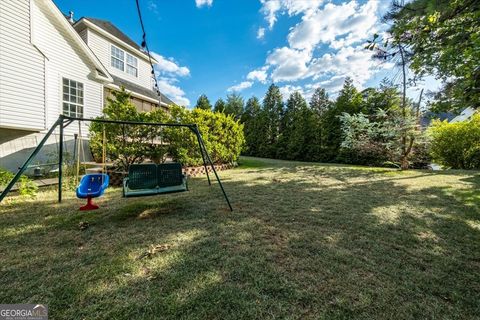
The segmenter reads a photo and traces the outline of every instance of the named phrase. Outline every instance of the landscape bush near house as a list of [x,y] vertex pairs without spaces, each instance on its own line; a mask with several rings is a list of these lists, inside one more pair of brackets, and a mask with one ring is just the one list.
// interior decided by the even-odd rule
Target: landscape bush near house
[[[92,152],[97,161],[101,160],[103,144],[105,140],[107,159],[114,162],[121,170],[126,170],[132,163],[140,163],[147,159],[160,163],[164,162],[167,155],[184,165],[202,165],[202,157],[200,152],[196,135],[189,128],[113,124],[93,123],[90,127],[90,144]],[[243,125],[230,116],[223,113],[217,113],[199,108],[192,110],[177,106],[171,106],[168,113],[160,109],[149,112],[138,112],[130,101],[130,95],[123,89],[115,93],[113,98],[109,98],[101,119],[163,123],[197,124],[204,140],[207,149],[214,163],[231,163],[237,160],[244,143]]]
[[446,167],[457,169],[480,169],[480,114],[475,114],[470,121],[450,123],[443,121],[435,121],[429,131],[429,135],[431,139],[431,154],[434,161]]
[[[18,187],[18,192],[20,195],[34,197],[36,196],[38,190],[38,186],[30,179],[26,176],[22,175],[17,183]],[[14,174],[7,170],[0,168],[0,191],[2,191],[5,187],[13,178]]]
[[[211,110],[198,108],[191,110],[178,106],[171,106],[169,112],[170,122],[176,123],[193,124],[197,124],[200,131],[206,147],[213,162],[218,164],[236,162],[244,145],[245,141],[243,129],[243,125],[232,116],[219,112],[212,112]],[[200,152],[196,135],[190,129],[186,128],[179,129],[175,128],[168,128],[166,131],[166,138],[170,144],[168,152],[173,158],[182,163],[188,165],[198,165],[202,164],[202,157]]]

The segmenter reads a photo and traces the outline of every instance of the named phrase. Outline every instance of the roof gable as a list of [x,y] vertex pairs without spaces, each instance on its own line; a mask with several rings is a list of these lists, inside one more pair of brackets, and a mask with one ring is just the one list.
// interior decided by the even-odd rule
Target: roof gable
[[107,70],[91,50],[81,38],[80,36],[58,8],[53,2],[52,0],[40,0],[39,2],[41,3],[52,12],[53,16],[58,20],[60,28],[62,27],[84,53],[88,60],[96,70],[98,78],[103,81],[112,82],[113,80]]
[[86,19],[107,32],[116,37],[122,41],[139,50],[141,49],[139,45],[115,26],[115,25],[108,21],[100,19],[88,17],[84,17],[84,19]]
[[74,23],[73,27],[78,31],[82,30],[83,26],[84,26],[93,30],[107,38],[111,41],[117,42],[134,53],[139,57],[145,60],[150,62],[150,59],[154,64],[159,62],[153,57],[148,55],[138,44],[125,34],[113,24],[110,22],[105,20],[88,17],[82,17]]

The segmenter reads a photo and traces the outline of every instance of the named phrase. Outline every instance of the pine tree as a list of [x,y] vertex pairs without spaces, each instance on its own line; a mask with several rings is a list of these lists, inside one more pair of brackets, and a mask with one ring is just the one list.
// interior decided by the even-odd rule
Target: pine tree
[[360,112],[362,107],[362,96],[355,87],[351,78],[347,77],[337,99],[330,109],[326,112],[324,125],[325,133],[325,144],[326,148],[325,153],[325,161],[333,161],[337,159],[342,139],[342,133],[341,122],[339,118],[343,113],[352,114]]
[[197,108],[207,110],[211,110],[212,107],[209,100],[205,94],[202,94],[198,99],[195,108]]
[[246,154],[254,156],[259,155],[259,147],[264,139],[264,130],[262,125],[261,112],[261,106],[259,101],[257,97],[252,97],[246,102],[245,110],[242,116],[241,121],[244,125],[244,129],[246,144],[245,150]]
[[282,131],[278,151],[278,156],[285,159],[294,160],[309,160],[309,149],[313,136],[313,113],[309,108],[303,96],[298,92],[294,92],[288,99],[284,115],[282,118]]
[[272,83],[268,89],[267,93],[263,101],[263,105],[261,117],[264,122],[264,127],[266,139],[262,144],[260,148],[260,154],[265,157],[275,157],[277,153],[278,142],[280,131],[281,121],[283,110],[283,105],[282,96],[280,92],[279,87]]
[[227,114],[233,115],[235,119],[239,120],[242,114],[243,114],[244,102],[244,101],[240,94],[234,93],[227,95],[227,99],[224,112]]
[[223,112],[225,111],[225,107],[226,105],[223,99],[221,98],[219,98],[216,102],[214,106],[214,112]]
[[310,102],[310,109],[312,112],[312,129],[313,133],[312,134],[313,138],[309,147],[308,154],[309,160],[316,161],[321,161],[325,160],[323,153],[324,153],[324,147],[325,133],[324,126],[325,116],[328,111],[332,106],[332,102],[329,98],[328,94],[325,89],[319,87],[315,89]]

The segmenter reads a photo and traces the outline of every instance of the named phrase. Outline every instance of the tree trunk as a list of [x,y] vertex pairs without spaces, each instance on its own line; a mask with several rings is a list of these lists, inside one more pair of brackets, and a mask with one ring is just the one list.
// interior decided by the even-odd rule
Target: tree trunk
[[401,170],[407,170],[409,167],[409,162],[408,160],[409,152],[407,149],[407,129],[405,125],[407,115],[406,104],[406,80],[405,59],[403,49],[401,45],[399,45],[399,51],[401,55],[402,62],[402,69],[403,79],[402,83],[403,87],[402,98],[402,114],[404,122],[404,126],[402,134],[401,142],[402,146],[401,159]]

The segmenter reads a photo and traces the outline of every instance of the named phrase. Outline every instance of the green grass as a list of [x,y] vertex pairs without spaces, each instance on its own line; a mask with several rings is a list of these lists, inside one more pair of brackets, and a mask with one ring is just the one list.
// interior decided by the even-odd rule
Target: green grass
[[[97,200],[102,209],[88,213],[76,211],[83,202],[67,191],[64,203],[56,204],[54,191],[44,191],[35,201],[12,197],[0,205],[0,303],[46,303],[52,319],[310,319],[329,318],[397,319],[440,318],[445,319],[478,318],[480,314],[480,178],[476,172],[444,172],[414,171],[402,172],[381,168],[352,167],[242,158],[240,168],[220,173],[235,211],[229,212],[217,184],[209,188],[205,177],[190,180],[190,192],[170,195],[124,199],[119,189],[109,189],[105,197]],[[88,221],[88,228],[82,230],[78,225]]]

